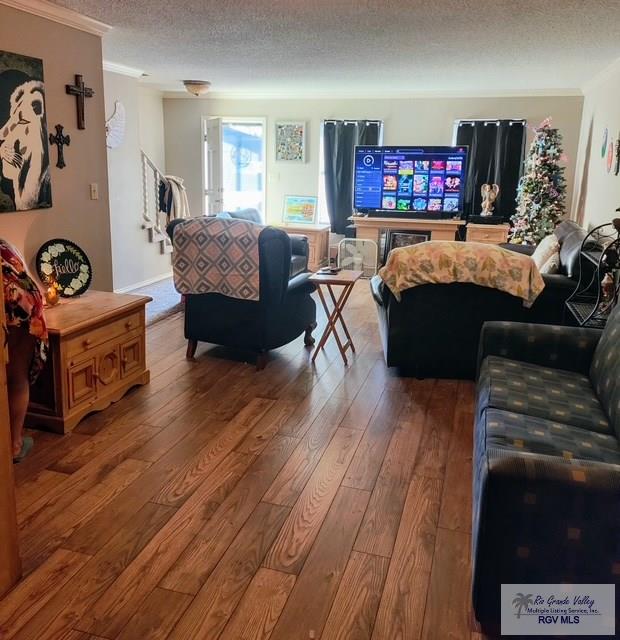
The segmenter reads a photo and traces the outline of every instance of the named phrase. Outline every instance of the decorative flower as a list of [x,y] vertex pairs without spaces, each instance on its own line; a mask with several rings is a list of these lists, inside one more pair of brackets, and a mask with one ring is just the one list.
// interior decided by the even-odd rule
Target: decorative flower
[[70,296],[74,295],[74,291],[70,286],[65,288],[63,292],[66,296]]
[[41,266],[41,271],[44,275],[49,276],[53,273],[54,270],[51,264],[47,263],[43,263]]
[[46,251],[41,254],[41,260],[44,262],[49,262],[51,259],[51,257],[49,252]]

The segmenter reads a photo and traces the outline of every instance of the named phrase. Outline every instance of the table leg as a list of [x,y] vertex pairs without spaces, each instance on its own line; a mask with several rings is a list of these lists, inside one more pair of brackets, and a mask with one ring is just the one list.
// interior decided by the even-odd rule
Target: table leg
[[[321,338],[315,349],[312,358],[312,362],[314,362],[319,351],[323,349],[326,342],[332,332],[345,365],[349,364],[345,353],[349,346],[355,354],[354,347],[342,315],[342,311],[353,287],[353,284],[344,286],[340,295],[337,300],[331,287],[328,283],[327,286],[334,305],[334,309],[330,312],[326,299],[322,291],[322,287],[318,285],[317,290],[327,317],[327,325]],[[347,337],[347,341],[343,346],[337,331],[337,322],[339,319]]]
[[338,307],[339,311],[338,316],[342,327],[347,339],[353,353],[355,353],[355,348],[350,334],[344,320],[342,313],[354,285],[352,284],[344,287],[342,294],[337,302],[331,286],[329,284],[327,287],[334,305]]

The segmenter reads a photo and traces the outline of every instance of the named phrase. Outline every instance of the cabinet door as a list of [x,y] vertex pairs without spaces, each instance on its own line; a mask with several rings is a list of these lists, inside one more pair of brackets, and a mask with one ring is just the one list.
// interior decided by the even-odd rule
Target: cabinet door
[[68,368],[68,403],[71,408],[95,398],[96,392],[96,362],[95,358],[90,358]]
[[118,346],[114,345],[100,352],[97,358],[97,382],[100,387],[107,387],[119,381],[120,377],[120,362]]
[[137,336],[121,344],[120,348],[121,354],[121,379],[143,369],[144,367],[143,340],[143,336]]

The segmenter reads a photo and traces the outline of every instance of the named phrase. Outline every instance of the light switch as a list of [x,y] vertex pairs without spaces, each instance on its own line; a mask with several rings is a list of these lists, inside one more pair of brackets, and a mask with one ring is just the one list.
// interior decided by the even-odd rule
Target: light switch
[[96,183],[91,183],[90,186],[90,199],[93,200],[98,200],[99,198],[98,188],[98,184]]

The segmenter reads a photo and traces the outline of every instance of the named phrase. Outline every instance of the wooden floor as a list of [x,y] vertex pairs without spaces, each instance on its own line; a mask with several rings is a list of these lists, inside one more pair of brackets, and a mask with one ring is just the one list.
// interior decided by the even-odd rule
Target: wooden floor
[[0,639],[124,640],[251,640],[359,640],[476,639],[469,603],[473,387],[472,383],[398,378],[388,372],[382,359],[375,313],[366,282],[358,282],[345,312],[358,352],[345,368],[331,340],[312,368],[301,338],[274,353],[264,372],[238,359],[224,359],[222,349],[200,345],[195,363],[186,361],[181,316],[174,316],[150,327],[147,344],[152,384],[133,391],[107,410],[86,418],[72,434],[62,437],[37,431],[34,455],[15,467],[24,579],[0,604]]

